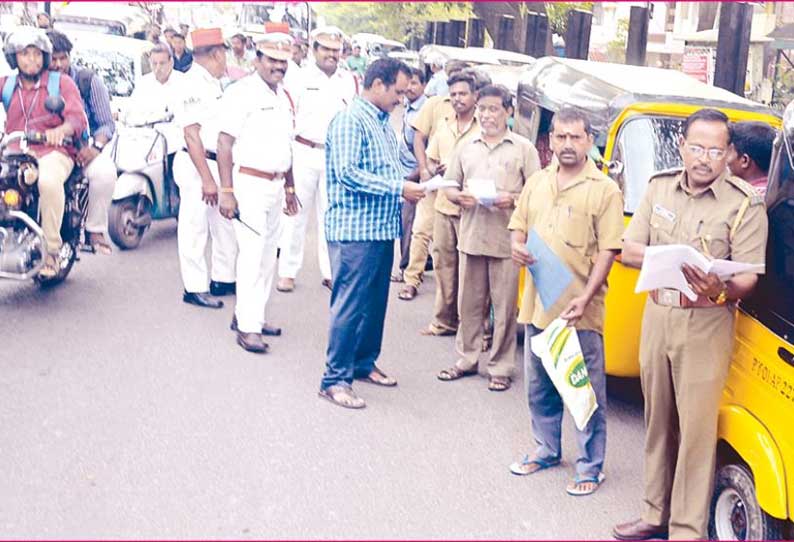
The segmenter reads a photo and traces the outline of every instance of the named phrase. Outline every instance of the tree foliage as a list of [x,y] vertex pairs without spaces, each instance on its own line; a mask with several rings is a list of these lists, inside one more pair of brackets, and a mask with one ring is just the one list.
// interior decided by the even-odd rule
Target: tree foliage
[[320,2],[311,4],[317,14],[324,17],[328,24],[337,26],[347,33],[369,32],[379,34],[387,38],[405,42],[413,35],[423,35],[425,21],[449,20],[454,19],[464,20],[473,16],[471,3],[467,2]]
[[568,12],[575,9],[592,12],[594,2],[545,2],[546,6],[546,12],[549,23],[549,28],[555,33],[559,35],[564,35],[567,25]]

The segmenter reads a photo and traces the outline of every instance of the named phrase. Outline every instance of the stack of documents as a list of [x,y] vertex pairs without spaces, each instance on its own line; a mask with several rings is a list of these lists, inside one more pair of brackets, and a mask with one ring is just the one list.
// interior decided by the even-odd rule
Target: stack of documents
[[643,263],[634,293],[662,288],[670,288],[680,291],[692,301],[697,300],[697,295],[689,286],[681,270],[682,265],[686,263],[693,267],[697,267],[706,273],[713,273],[724,279],[736,274],[745,273],[765,273],[765,264],[751,264],[719,259],[710,260],[704,255],[689,245],[659,245],[646,247]]

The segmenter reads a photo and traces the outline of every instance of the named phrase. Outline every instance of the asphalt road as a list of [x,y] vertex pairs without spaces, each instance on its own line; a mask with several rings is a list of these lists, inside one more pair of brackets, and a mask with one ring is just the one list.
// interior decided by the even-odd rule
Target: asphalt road
[[272,294],[269,320],[285,329],[284,336],[271,340],[271,353],[263,356],[241,351],[228,327],[232,314],[232,297],[219,312],[182,304],[174,221],[156,224],[137,250],[104,256],[84,255],[65,285],[43,292],[30,283],[0,282],[0,538],[518,538],[581,539],[608,538],[613,523],[635,517],[640,512],[643,424],[636,382],[610,381],[606,482],[595,495],[578,499],[565,494],[576,452],[572,421],[565,415],[563,466],[524,478],[511,475],[506,467],[533,446],[522,378],[507,393],[488,392],[484,377],[449,383],[437,381],[434,373],[454,362],[454,338],[420,337],[417,332],[430,318],[433,288],[432,273],[413,302],[398,301],[393,285],[380,367],[400,380],[397,390],[356,385],[369,406],[363,411],[345,411],[316,396],[324,364],[329,294],[320,284],[312,239],[307,244],[307,265],[293,294]]

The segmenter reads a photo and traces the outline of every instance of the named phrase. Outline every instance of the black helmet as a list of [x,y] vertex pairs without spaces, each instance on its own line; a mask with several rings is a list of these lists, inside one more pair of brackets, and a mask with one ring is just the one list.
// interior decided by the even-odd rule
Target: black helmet
[[43,53],[43,65],[42,70],[47,70],[49,66],[52,53],[52,45],[44,30],[26,26],[17,29],[10,33],[6,39],[3,50],[7,62],[12,69],[18,69],[16,54],[31,46],[38,48]]

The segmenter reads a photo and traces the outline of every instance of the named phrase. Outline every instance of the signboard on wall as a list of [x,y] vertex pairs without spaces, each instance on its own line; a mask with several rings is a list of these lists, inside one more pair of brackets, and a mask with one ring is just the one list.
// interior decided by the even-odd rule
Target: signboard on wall
[[691,46],[687,45],[684,50],[681,71],[695,78],[704,83],[709,84],[713,84],[714,69],[716,57],[716,48],[712,47],[707,47]]

